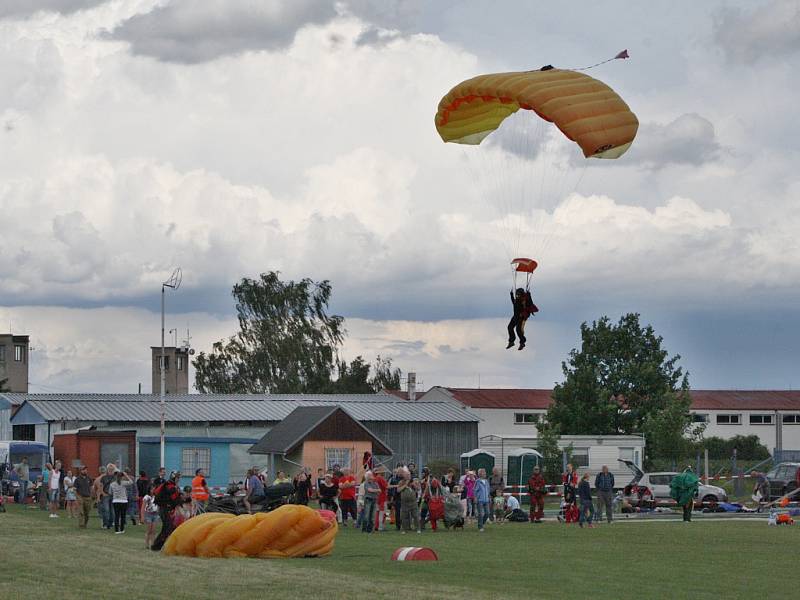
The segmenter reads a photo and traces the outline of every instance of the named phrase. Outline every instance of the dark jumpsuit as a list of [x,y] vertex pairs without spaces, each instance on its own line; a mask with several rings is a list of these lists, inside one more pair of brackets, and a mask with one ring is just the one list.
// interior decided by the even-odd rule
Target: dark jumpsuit
[[515,298],[514,292],[510,292],[511,300],[513,307],[514,313],[508,325],[509,343],[512,344],[516,341],[515,332],[521,344],[526,344],[526,339],[524,332],[524,324],[528,315],[526,310],[527,300],[524,295],[520,298]]

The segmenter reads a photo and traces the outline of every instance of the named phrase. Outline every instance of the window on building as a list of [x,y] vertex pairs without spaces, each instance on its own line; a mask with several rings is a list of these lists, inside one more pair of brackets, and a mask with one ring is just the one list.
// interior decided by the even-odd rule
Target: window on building
[[6,349],[4,345],[0,345],[0,362],[5,362],[6,358],[5,355]]
[[169,356],[163,356],[162,358],[164,367],[164,371],[169,371]]
[[707,414],[703,414],[693,413],[692,415],[692,419],[694,423],[708,423],[709,419],[709,415]]
[[35,425],[31,424],[32,425],[13,425],[12,430],[12,436],[13,440],[24,441],[35,441]]
[[800,424],[800,414],[783,414],[782,417],[782,424]]
[[123,470],[132,466],[129,463],[129,444],[125,442],[105,442],[100,444],[100,461],[103,466],[112,463],[119,469]]
[[716,417],[716,424],[733,425],[737,425],[741,424],[740,415],[738,414],[717,414]]
[[589,448],[574,448],[572,453],[572,457],[571,462],[575,468],[582,467],[589,467]]
[[182,463],[181,472],[186,476],[193,477],[197,469],[203,469],[207,477],[211,474],[211,448],[182,448]]
[[749,419],[749,423],[752,425],[771,425],[774,423],[772,414],[750,414]]
[[25,362],[25,345],[15,345],[15,362]]
[[515,424],[534,424],[538,423],[539,417],[538,413],[514,413],[514,420]]
[[350,468],[352,463],[352,455],[351,453],[352,449],[348,448],[325,448],[325,458],[326,470],[331,470],[336,464],[341,468]]
[[177,356],[176,359],[176,368],[179,372],[184,370],[184,364],[185,358],[182,356]]
[[630,447],[620,447],[618,450],[619,453],[618,458],[621,460],[628,460],[634,462],[634,448]]

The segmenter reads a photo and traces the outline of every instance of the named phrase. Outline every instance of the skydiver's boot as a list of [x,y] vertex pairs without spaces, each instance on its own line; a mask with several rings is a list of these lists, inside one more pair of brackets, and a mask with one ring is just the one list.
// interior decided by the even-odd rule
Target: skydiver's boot
[[512,316],[511,320],[509,322],[507,327],[508,337],[508,344],[505,349],[510,349],[515,345],[516,339],[516,328],[518,325],[516,316]]
[[523,350],[525,347],[525,342],[521,342],[518,348],[518,350]]

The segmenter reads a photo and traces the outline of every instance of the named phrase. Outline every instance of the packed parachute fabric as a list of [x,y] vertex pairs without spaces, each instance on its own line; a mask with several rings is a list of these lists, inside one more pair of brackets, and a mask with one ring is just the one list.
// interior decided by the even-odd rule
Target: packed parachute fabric
[[531,110],[547,121],[552,122],[571,140],[580,146],[585,157],[600,158],[618,158],[629,148],[638,131],[638,119],[618,94],[606,84],[583,73],[569,70],[547,68],[540,70],[481,75],[458,84],[441,99],[435,118],[436,127],[444,142],[479,145],[483,139],[497,129],[506,118],[520,109]]
[[699,479],[695,473],[687,470],[675,476],[670,483],[670,492],[671,496],[679,506],[684,506],[691,502],[697,493],[699,485]]
[[246,557],[269,558],[284,558],[328,555],[332,551],[338,529],[334,513],[327,511],[317,511],[303,505],[285,505],[271,512],[236,516],[223,513],[206,513],[190,519],[182,524],[171,534],[163,548],[164,554],[208,558],[233,558]]

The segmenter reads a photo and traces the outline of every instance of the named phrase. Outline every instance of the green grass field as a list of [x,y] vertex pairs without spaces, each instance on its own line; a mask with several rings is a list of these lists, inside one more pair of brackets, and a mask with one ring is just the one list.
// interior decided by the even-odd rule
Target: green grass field
[[[765,522],[721,521],[669,522],[620,522],[590,530],[556,523],[491,525],[481,534],[473,526],[464,531],[400,535],[395,530],[370,536],[350,529],[341,530],[333,556],[318,559],[256,560],[166,558],[143,548],[143,527],[132,527],[122,536],[99,529],[99,520],[93,517],[88,530],[80,531],[63,513],[60,519],[48,519],[46,513],[12,505],[0,518],[0,558],[4,575],[0,579],[0,598],[109,598],[116,589],[125,598],[200,598],[249,597],[254,593],[271,598],[390,598],[394,599],[451,598],[711,598],[778,597],[791,589],[786,585],[796,570],[800,527],[768,527]],[[439,562],[394,562],[389,559],[394,548],[415,545],[430,546],[439,553]]]

